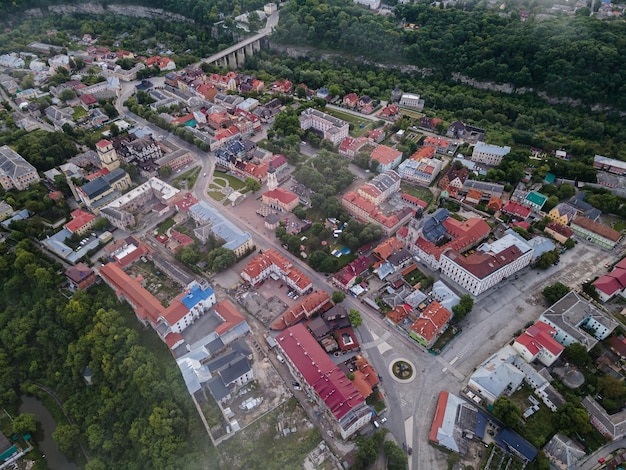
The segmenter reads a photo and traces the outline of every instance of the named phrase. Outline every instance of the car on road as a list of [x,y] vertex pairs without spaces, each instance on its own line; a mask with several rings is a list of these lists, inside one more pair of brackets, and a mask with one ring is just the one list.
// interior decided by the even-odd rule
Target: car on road
[[380,423],[376,420],[374,420],[373,423],[374,427],[378,429],[379,427],[380,429]]
[[380,421],[380,424],[385,424],[383,423],[387,422],[388,417],[387,419],[387,417],[383,417]]

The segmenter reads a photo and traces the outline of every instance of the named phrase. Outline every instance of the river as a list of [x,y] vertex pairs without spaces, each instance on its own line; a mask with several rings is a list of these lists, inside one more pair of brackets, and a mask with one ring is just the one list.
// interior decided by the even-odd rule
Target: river
[[80,470],[80,467],[69,461],[58,449],[56,443],[52,438],[52,434],[56,428],[57,424],[52,415],[38,398],[27,396],[22,396],[19,411],[21,413],[30,413],[34,414],[39,425],[37,431],[33,436],[39,449],[44,455],[49,469],[54,470]]

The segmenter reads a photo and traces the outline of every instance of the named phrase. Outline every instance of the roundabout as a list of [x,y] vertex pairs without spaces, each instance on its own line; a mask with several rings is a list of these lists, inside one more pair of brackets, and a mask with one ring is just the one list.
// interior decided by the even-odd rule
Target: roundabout
[[389,366],[389,373],[393,379],[400,383],[410,383],[415,380],[415,367],[409,360],[402,358],[393,361]]

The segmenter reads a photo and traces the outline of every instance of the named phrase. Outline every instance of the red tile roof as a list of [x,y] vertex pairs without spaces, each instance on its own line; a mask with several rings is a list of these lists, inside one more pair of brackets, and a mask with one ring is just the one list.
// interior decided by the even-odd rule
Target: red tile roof
[[277,342],[289,359],[300,372],[308,384],[314,389],[337,420],[341,419],[352,409],[364,403],[364,398],[354,385],[334,363],[303,325],[299,324],[291,327],[276,338]]
[[95,219],[95,216],[88,212],[84,211],[80,209],[75,209],[71,214],[72,220],[65,225],[66,229],[73,233],[79,230],[84,227]]
[[436,152],[436,148],[429,146],[424,146],[420,148],[412,155],[411,155],[410,159],[418,161],[424,158],[431,159],[435,156]]
[[278,200],[281,204],[288,205],[299,198],[297,195],[290,191],[282,188],[276,188],[273,190],[267,191],[263,193],[263,197],[265,197]]
[[118,297],[126,299],[131,305],[135,311],[136,315],[143,320],[148,320],[154,324],[157,324],[159,316],[163,313],[163,307],[159,301],[143,287],[138,280],[129,276],[115,263],[108,263],[100,268],[100,276],[115,290]]
[[440,443],[437,437],[439,429],[442,427],[443,423],[446,413],[448,397],[449,393],[445,391],[440,391],[438,399],[435,414],[431,427],[429,435],[429,442]]
[[547,350],[553,355],[558,356],[564,350],[564,346],[554,339],[557,330],[540,320],[530,327],[515,340],[515,342],[521,344],[529,350],[534,357],[542,348]]
[[443,328],[445,327],[452,316],[451,312],[436,301],[432,301],[420,314],[420,317],[411,325],[410,329],[429,342],[436,338]]
[[488,253],[476,252],[466,257],[453,250],[448,251],[444,255],[469,272],[478,278],[483,279],[494,272],[518,259],[523,254],[517,246],[513,245],[504,249],[500,252],[494,255]]
[[573,232],[570,228],[564,225],[560,224],[556,222],[551,222],[546,225],[546,229],[552,230],[556,233],[568,238],[572,237],[574,233]]
[[528,217],[532,211],[531,209],[515,201],[509,201],[502,207],[502,211],[516,216],[524,218],[524,219]]
[[386,240],[382,242],[373,250],[373,254],[380,260],[386,260],[395,251],[399,250],[403,248],[403,244],[395,237],[391,237]]
[[327,292],[318,289],[306,297],[300,302],[288,310],[271,324],[270,328],[274,330],[282,330],[297,323],[302,320],[310,317],[319,311],[325,311],[331,308],[333,305]]
[[370,159],[378,161],[381,165],[387,165],[393,162],[398,159],[402,157],[402,152],[399,151],[387,146],[383,145],[378,145],[374,150],[370,156]]
[[587,230],[613,242],[617,242],[621,237],[621,233],[603,224],[594,221],[586,217],[582,216],[577,216],[571,224],[581,228]]
[[214,331],[221,336],[244,321],[245,319],[235,306],[227,299],[216,304],[214,307],[215,312],[223,319],[223,323],[218,326]]
[[428,205],[428,203],[414,196],[407,193],[402,193],[401,198],[402,199],[412,204],[422,208],[423,209],[425,209]]

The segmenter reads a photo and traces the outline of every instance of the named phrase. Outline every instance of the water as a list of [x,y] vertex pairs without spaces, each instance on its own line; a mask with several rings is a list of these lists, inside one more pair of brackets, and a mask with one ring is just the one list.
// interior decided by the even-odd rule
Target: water
[[71,462],[58,450],[56,442],[52,439],[52,433],[56,430],[57,424],[51,414],[38,398],[26,396],[22,396],[19,411],[21,413],[30,413],[34,414],[39,425],[36,433],[34,433],[33,437],[37,444],[39,449],[44,455],[49,469],[54,470],[80,470],[80,467]]

